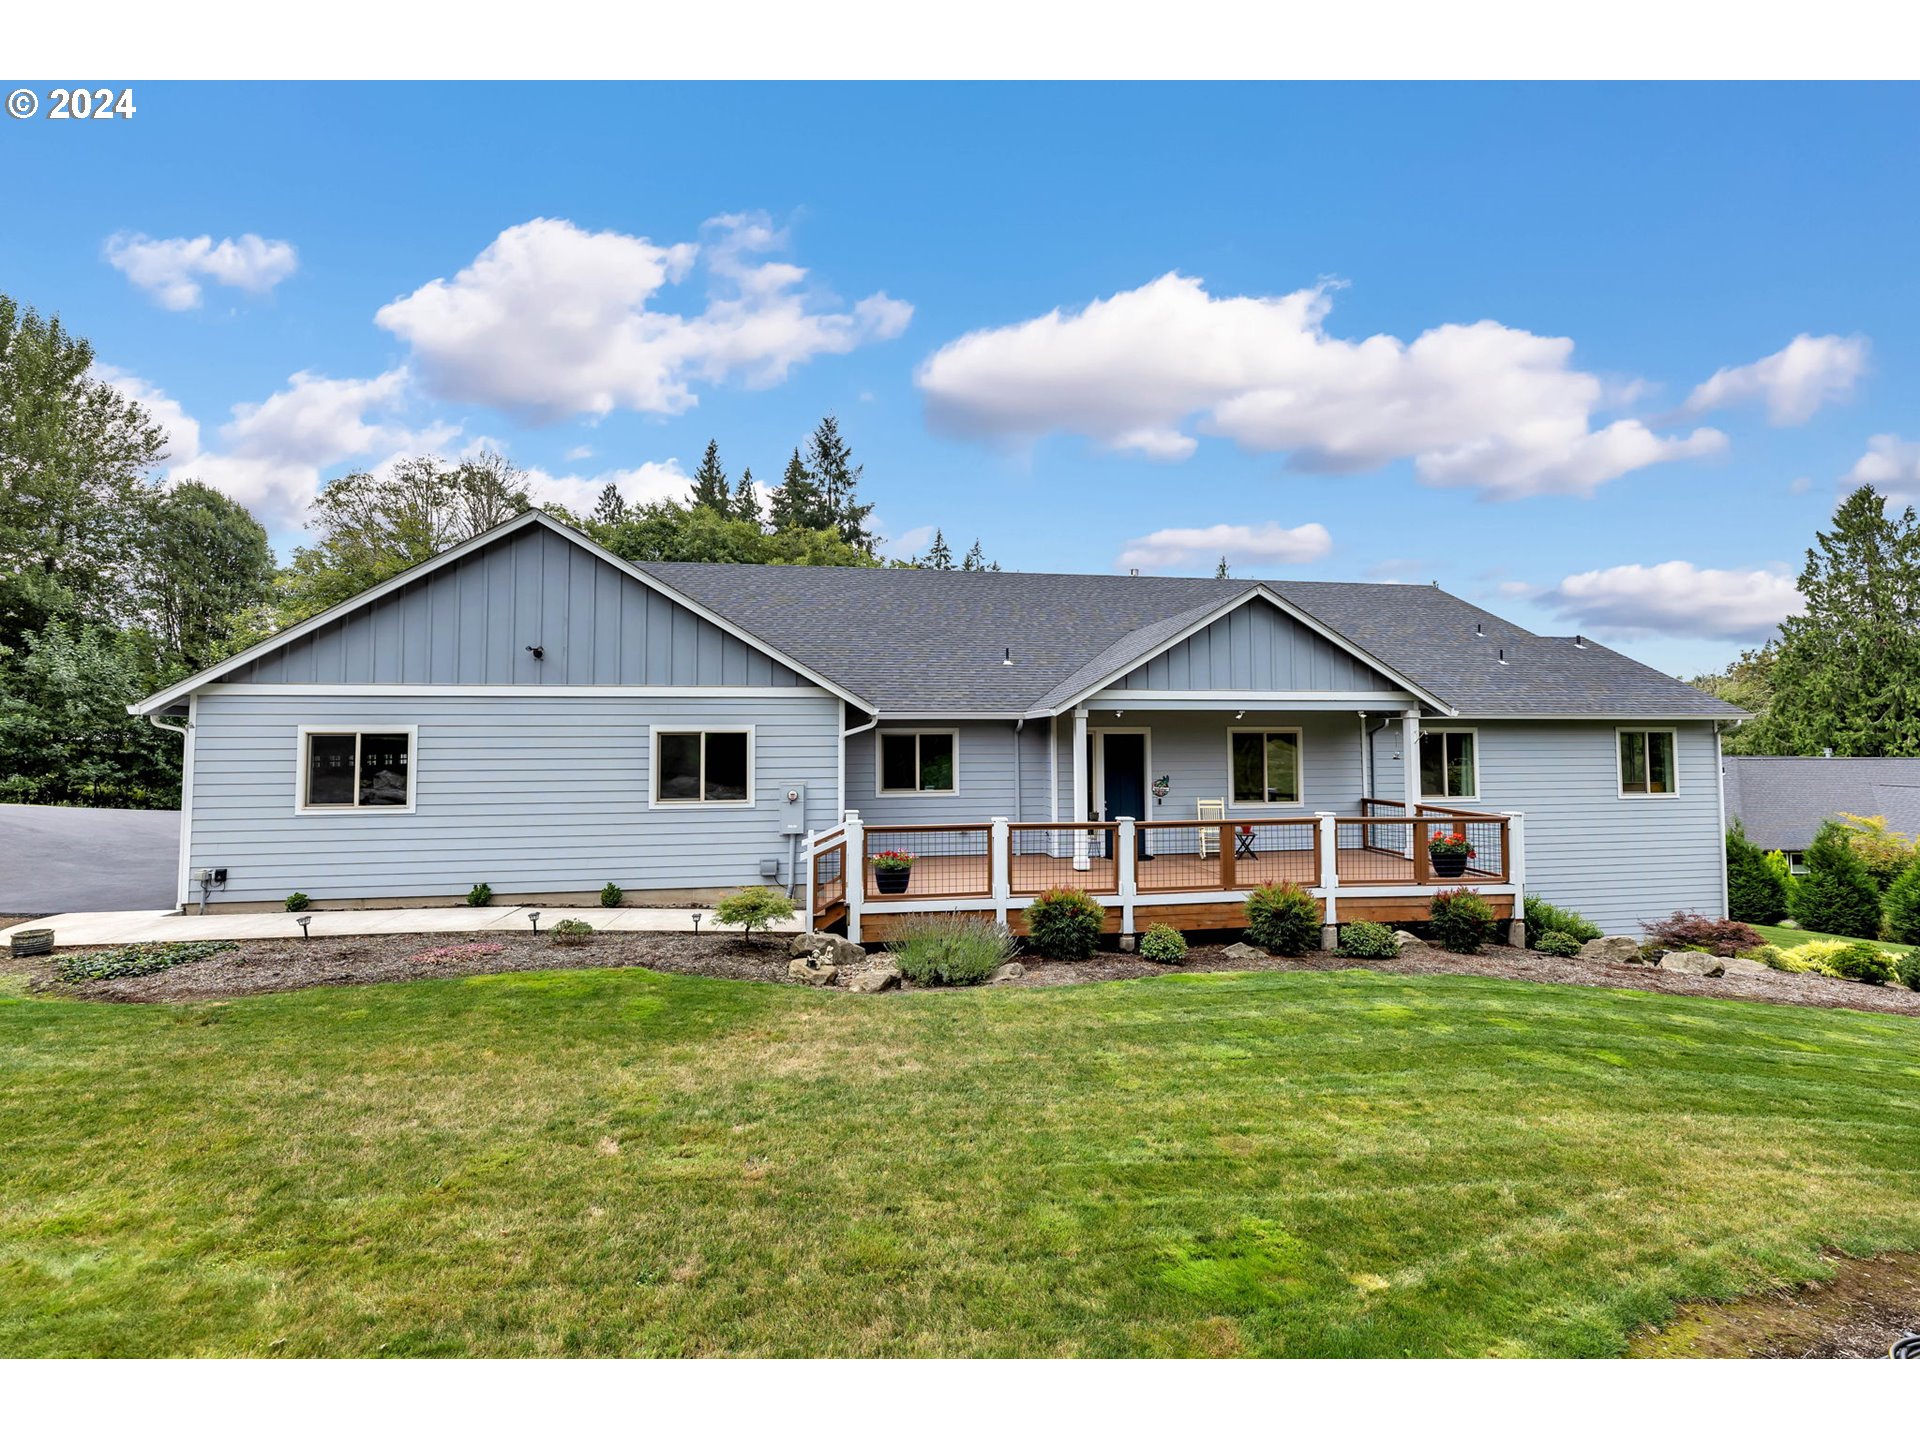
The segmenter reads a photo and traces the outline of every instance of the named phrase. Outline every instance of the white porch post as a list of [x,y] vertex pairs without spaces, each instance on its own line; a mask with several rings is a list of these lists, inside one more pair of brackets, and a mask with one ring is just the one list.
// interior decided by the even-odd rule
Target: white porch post
[[1137,890],[1137,875],[1136,822],[1134,817],[1124,816],[1118,819],[1114,841],[1117,861],[1117,889],[1122,909],[1122,935],[1136,934],[1134,910]]
[[[1072,821],[1079,825],[1088,819],[1090,809],[1087,744],[1087,710],[1083,707],[1076,707],[1073,713],[1073,749],[1072,762],[1073,808]],[[1073,833],[1073,869],[1082,870],[1090,868],[1088,852],[1088,837],[1085,829],[1075,829]]]
[[847,915],[847,938],[855,943],[862,943],[861,921],[866,869],[864,829],[858,811],[845,811],[845,848],[843,864],[843,876]]
[[1506,858],[1509,881],[1513,888],[1514,913],[1509,923],[1509,944],[1522,949],[1526,942],[1523,902],[1526,891],[1525,860],[1524,811],[1505,811],[1509,821],[1506,839],[1508,850]]
[[1327,951],[1336,950],[1338,943],[1338,896],[1339,890],[1336,812],[1316,812],[1320,887],[1323,892],[1323,921],[1320,946]]
[[[1416,709],[1401,712],[1401,746],[1402,750],[1404,815],[1411,821],[1418,815],[1420,802],[1420,763],[1419,748],[1420,712]],[[1406,828],[1407,855],[1411,859],[1418,841],[1418,826],[1410,823]]]
[[805,868],[805,921],[802,930],[810,932],[814,929],[814,922],[817,914],[815,878],[817,866],[813,851],[816,832],[808,829],[801,851]]
[[1010,826],[1007,817],[991,817],[989,850],[990,872],[990,893],[994,900],[995,916],[998,923],[1005,925],[1008,918],[1008,898],[1010,894]]

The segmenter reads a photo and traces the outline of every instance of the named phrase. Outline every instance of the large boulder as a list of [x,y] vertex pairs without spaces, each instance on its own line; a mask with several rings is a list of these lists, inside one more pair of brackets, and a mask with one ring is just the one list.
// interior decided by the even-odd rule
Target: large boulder
[[990,976],[987,983],[992,984],[1004,983],[1022,978],[1028,973],[1023,963],[1016,960],[1006,962],[995,969]]
[[1659,962],[1659,968],[1666,971],[1701,977],[1716,977],[1725,974],[1726,962],[1720,958],[1707,953],[1684,951],[1673,951],[1663,955]]
[[794,958],[803,958],[831,951],[838,937],[824,932],[806,931],[793,936],[789,944],[789,955]]
[[1228,946],[1222,953],[1226,959],[1240,961],[1253,961],[1268,958],[1268,951],[1242,941]]
[[817,986],[826,986],[834,984],[838,971],[836,966],[818,958],[809,956],[791,959],[788,972],[790,980]]
[[1641,964],[1640,943],[1629,936],[1604,936],[1584,943],[1578,953],[1577,959],[1620,964]]
[[1771,974],[1770,968],[1760,962],[1740,957],[1729,957],[1721,961],[1725,974],[1730,976],[1737,975],[1746,976]]
[[1407,946],[1420,943],[1417,936],[1403,929],[1393,931],[1393,937],[1398,947],[1404,950]]
[[847,982],[845,988],[854,993],[869,994],[899,988],[902,977],[898,968],[892,965],[882,965],[865,970],[853,975]]

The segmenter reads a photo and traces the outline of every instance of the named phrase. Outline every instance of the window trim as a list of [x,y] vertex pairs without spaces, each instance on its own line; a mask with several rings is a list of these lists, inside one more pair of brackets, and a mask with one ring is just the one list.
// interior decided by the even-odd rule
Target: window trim
[[[1302,810],[1306,809],[1307,769],[1303,726],[1227,726],[1225,784],[1225,794],[1229,810]],[[1295,739],[1297,797],[1294,801],[1270,800],[1245,801],[1234,798],[1233,749],[1235,736],[1243,733],[1261,735],[1291,734]],[[1265,760],[1265,748],[1263,744],[1263,779]],[[1263,785],[1263,792],[1270,787]]]
[[[647,771],[648,807],[673,810],[706,809],[750,809],[756,804],[756,727],[751,724],[741,725],[689,722],[674,724],[652,724],[649,728]],[[698,734],[702,736],[701,755],[701,788],[704,793],[706,756],[704,736],[711,734],[745,734],[746,741],[747,797],[743,800],[661,799],[658,792],[660,777],[660,737],[664,734]]]
[[[295,793],[293,813],[302,816],[355,816],[369,814],[412,814],[416,812],[419,763],[418,725],[354,721],[297,725],[294,782]],[[309,736],[353,734],[356,738],[356,774],[358,765],[359,737],[369,733],[386,734],[405,734],[408,738],[407,797],[405,806],[361,805],[357,798],[352,805],[311,805],[306,801],[309,778]]]
[[[1426,793],[1423,779],[1421,801],[1444,802],[1450,800],[1480,801],[1481,760],[1478,728],[1473,726],[1441,726],[1433,727],[1421,726],[1418,733],[1421,739],[1428,735],[1466,734],[1472,736],[1474,790],[1471,794],[1459,795],[1433,794]],[[1445,759],[1443,754],[1443,778],[1446,772]],[[1424,771],[1422,763],[1419,768]]]
[[[938,727],[928,728],[912,727],[877,731],[874,743],[874,795],[893,798],[952,797],[960,794],[960,729]],[[953,761],[953,782],[951,788],[941,790],[915,789],[889,789],[884,787],[884,739],[889,736],[912,736],[915,740],[915,772],[917,778],[920,772],[920,754],[919,739],[927,735],[945,735],[951,738]]]
[[[1683,793],[1680,781],[1680,752],[1677,727],[1636,725],[1632,726],[1616,726],[1614,730],[1614,753],[1618,798],[1633,800],[1662,800],[1675,797]],[[1672,788],[1663,792],[1641,791],[1632,793],[1625,789],[1623,739],[1626,734],[1664,734],[1670,736],[1672,748]]]

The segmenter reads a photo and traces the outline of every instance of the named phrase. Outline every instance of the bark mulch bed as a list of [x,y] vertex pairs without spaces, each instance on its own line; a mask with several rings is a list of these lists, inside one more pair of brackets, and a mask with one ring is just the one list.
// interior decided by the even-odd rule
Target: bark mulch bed
[[[235,948],[158,974],[68,985],[58,982],[46,957],[9,961],[12,972],[26,974],[32,988],[89,999],[139,1003],[200,1001],[306,988],[544,969],[646,967],[656,971],[771,983],[789,983],[786,936],[746,942],[736,936],[603,931],[582,944],[557,945],[547,935],[491,934],[472,938],[394,935],[236,942]],[[1303,958],[1227,956],[1224,945],[1196,945],[1181,966],[1162,966],[1128,954],[1105,952],[1086,962],[1053,962],[1022,956],[1027,973],[1012,986],[1053,986],[1183,973],[1260,970],[1321,971],[1363,969],[1398,975],[1460,975],[1754,1000],[1772,1003],[1920,1015],[1920,993],[1897,986],[1874,987],[1820,976],[1770,972],[1755,976],[1694,977],[1647,967],[1561,959],[1496,945],[1468,957],[1413,943],[1393,959],[1364,960],[1317,954]],[[869,964],[885,964],[884,952],[874,952]]]
[[1906,1333],[1920,1330],[1920,1253],[1891,1253],[1864,1259],[1829,1255],[1836,1272],[1830,1279],[1726,1302],[1699,1302],[1684,1306],[1668,1325],[1636,1335],[1628,1351],[1632,1356],[1660,1358],[1885,1358],[1891,1345]]

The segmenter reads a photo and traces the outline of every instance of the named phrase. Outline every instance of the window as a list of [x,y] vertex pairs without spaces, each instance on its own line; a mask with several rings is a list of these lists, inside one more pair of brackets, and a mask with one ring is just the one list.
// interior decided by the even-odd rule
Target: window
[[751,756],[753,735],[750,729],[676,730],[656,728],[653,732],[654,804],[752,804]]
[[878,794],[957,794],[957,731],[932,731],[927,732],[884,732],[879,736]]
[[1237,804],[1296,804],[1300,802],[1300,762],[1301,732],[1296,729],[1271,731],[1230,730],[1230,768],[1232,801]]
[[415,728],[364,729],[314,726],[300,728],[300,797],[297,810],[342,812],[366,809],[409,811],[413,808],[412,752]]
[[1423,731],[1419,735],[1420,755],[1420,782],[1423,799],[1477,799],[1477,733],[1470,730]]
[[1624,795],[1655,795],[1675,793],[1677,786],[1675,756],[1676,752],[1676,736],[1673,730],[1620,730],[1618,734],[1620,792]]
[[1805,860],[1804,851],[1785,851],[1785,858],[1788,864],[1789,872],[1796,876],[1803,876],[1809,873]]

